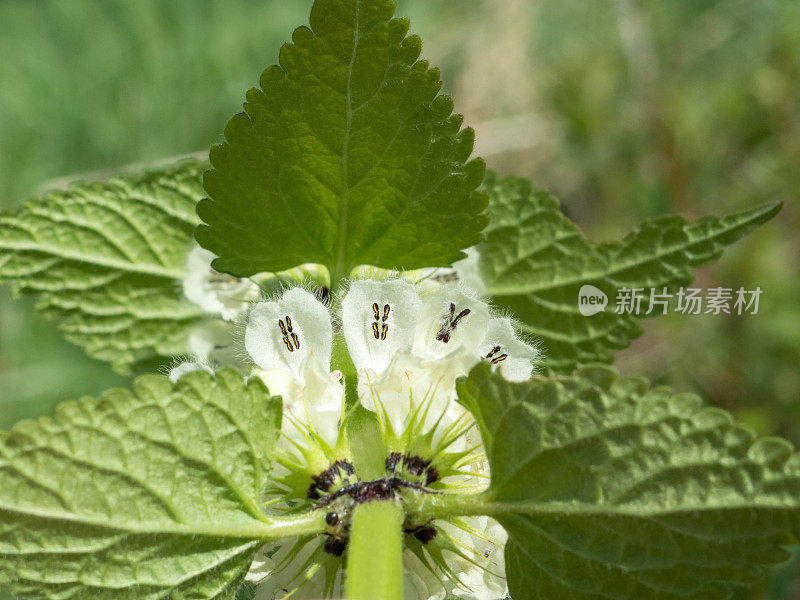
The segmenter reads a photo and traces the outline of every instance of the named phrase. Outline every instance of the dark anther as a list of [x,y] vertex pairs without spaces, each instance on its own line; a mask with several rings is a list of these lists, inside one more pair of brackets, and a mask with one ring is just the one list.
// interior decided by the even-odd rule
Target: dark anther
[[440,329],[436,336],[436,339],[444,343],[448,343],[451,337],[451,333],[455,330],[460,320],[470,314],[471,310],[469,308],[465,308],[456,315],[455,314],[455,310],[456,308],[454,303],[450,303],[449,308],[449,314],[447,314],[443,317]]
[[337,512],[328,512],[325,517],[326,522],[330,527],[334,527],[340,523],[340,518]]
[[287,315],[285,318],[285,322],[279,319],[279,326],[283,336],[282,340],[288,351],[292,352],[300,347],[298,335],[293,331],[292,319]]
[[325,541],[324,548],[325,552],[335,556],[341,556],[344,552],[346,548],[347,544],[347,540],[342,538],[334,537],[330,537]]

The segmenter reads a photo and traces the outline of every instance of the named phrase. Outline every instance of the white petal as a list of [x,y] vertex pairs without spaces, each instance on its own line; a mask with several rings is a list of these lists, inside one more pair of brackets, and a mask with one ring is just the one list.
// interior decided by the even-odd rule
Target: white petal
[[[424,405],[424,430],[428,430],[438,422],[438,426],[433,438],[434,443],[438,442],[444,429],[460,418],[466,413],[466,409],[455,401],[455,379],[469,371],[469,367],[463,367],[464,362],[462,353],[458,353],[455,359],[450,358],[427,362],[405,352],[399,356],[381,376],[374,378],[368,376],[359,378],[358,387],[358,394],[363,406],[370,410],[384,410],[395,432],[399,433],[405,430],[408,425],[411,416],[419,406]],[[467,440],[463,437],[455,444],[460,447],[453,450],[466,449]],[[474,365],[479,359],[472,358],[470,363]],[[481,442],[478,435],[476,442]]]
[[179,364],[171,369],[168,376],[171,382],[175,383],[185,375],[191,372],[203,370],[210,373],[214,372],[207,366],[198,362],[185,362],[180,364]]
[[450,562],[450,566],[456,570],[458,578],[469,589],[465,590],[458,587],[448,585],[449,591],[454,596],[470,600],[498,600],[507,597],[507,586],[505,576],[504,549],[507,538],[505,531],[497,522],[488,517],[461,517],[462,521],[482,535],[475,535],[444,521],[438,525],[454,538],[474,558],[478,565],[455,556]]
[[465,349],[472,355],[484,339],[489,316],[487,305],[475,297],[466,293],[456,286],[443,286],[440,291],[424,299],[414,342],[414,352],[423,358],[432,359],[439,359]]
[[401,280],[382,282],[370,280],[356,280],[351,286],[342,302],[343,329],[349,352],[357,370],[368,368],[379,374],[386,370],[392,360],[399,352],[403,352],[411,348],[418,314],[421,303],[413,285]]
[[477,247],[472,247],[465,250],[467,257],[453,264],[454,269],[458,278],[462,285],[480,295],[485,295],[486,291],[486,286],[480,274],[480,267],[479,262],[480,256]]
[[189,336],[188,349],[191,356],[195,357],[205,364],[212,364],[218,367],[242,367],[244,362],[235,345],[235,327],[233,323],[223,321],[216,319],[205,322],[193,329]]
[[[320,538],[310,539],[288,563],[283,563],[300,538],[289,539],[268,543],[256,554],[246,579],[257,584],[255,600],[275,600],[285,597],[289,591],[301,586],[296,595],[291,596],[297,600],[323,598],[325,589],[325,573],[323,569],[317,570],[307,582],[303,568],[314,552],[318,550],[321,544]],[[337,576],[334,588],[334,597],[341,597],[341,576]]]
[[285,370],[262,371],[257,369],[252,373],[264,381],[271,394],[281,396],[283,401],[283,420],[282,431],[286,437],[302,442],[304,432],[298,429],[294,421],[300,423],[301,428],[309,424],[330,446],[334,446],[338,437],[339,427],[343,412],[344,387],[341,382],[341,371],[334,371],[329,373],[307,367],[304,370],[301,383]]
[[224,320],[232,320],[238,316],[257,292],[257,286],[247,279],[242,279],[218,272],[211,268],[211,263],[215,256],[209,251],[197,246],[189,254],[187,258],[187,273],[183,280],[183,292],[187,299],[200,307],[207,313],[220,315]]
[[404,600],[444,600],[446,591],[439,579],[429,570],[411,550],[407,549],[403,553],[403,576]]
[[450,267],[425,268],[414,271],[405,271],[402,276],[416,284],[421,293],[434,291],[443,285],[457,283],[463,288],[479,296],[486,296],[486,286],[480,274],[479,251],[475,246],[465,250],[466,258],[456,262]]
[[309,292],[301,288],[293,288],[285,293],[280,300],[255,304],[248,316],[245,334],[245,348],[257,366],[265,370],[284,370],[290,372],[301,383],[304,379],[304,367],[314,368],[328,373],[331,360],[332,328],[328,309]]
[[539,350],[517,339],[510,318],[496,318],[489,321],[485,338],[479,349],[481,357],[495,365],[506,379],[517,382],[527,380],[531,377],[533,370],[533,364],[539,356]]

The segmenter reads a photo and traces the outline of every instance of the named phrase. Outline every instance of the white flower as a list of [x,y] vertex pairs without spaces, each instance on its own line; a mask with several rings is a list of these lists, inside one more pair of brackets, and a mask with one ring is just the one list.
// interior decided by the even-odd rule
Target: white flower
[[190,333],[188,341],[188,348],[190,356],[202,363],[219,368],[229,367],[244,368],[244,362],[236,347],[235,340],[235,328],[233,323],[217,320],[209,320],[195,327]]
[[264,370],[279,370],[289,372],[300,383],[304,382],[306,368],[329,372],[332,343],[332,327],[328,308],[302,287],[288,290],[278,301],[259,302],[251,310],[248,316],[245,334],[245,348],[257,366]]
[[463,288],[477,295],[486,295],[486,286],[480,273],[480,255],[477,247],[472,247],[465,250],[466,257],[456,262],[449,268],[427,268],[404,273],[406,278],[420,286],[420,290],[435,290],[440,285],[450,283],[457,283]]
[[255,600],[271,600],[285,597],[301,587],[301,598],[325,598],[327,592],[334,597],[341,597],[343,573],[339,572],[335,578],[331,587],[326,590],[326,581],[322,574],[314,555],[319,553],[319,542],[306,539],[301,541],[285,540],[266,545],[256,554],[250,571],[247,576],[247,580],[258,584]]
[[350,355],[357,370],[369,368],[377,374],[383,373],[397,354],[410,350],[414,338],[415,322],[421,303],[413,285],[399,279],[382,283],[370,280],[354,281],[342,302],[342,315],[344,334]]
[[452,285],[445,285],[437,292],[425,298],[416,328],[414,344],[414,353],[423,358],[433,360],[445,358],[463,350],[469,353],[477,353],[477,348],[484,338],[490,311],[485,303]]
[[489,321],[484,339],[479,349],[481,356],[499,370],[504,377],[510,381],[521,382],[529,379],[533,371],[533,365],[539,355],[538,349],[517,339],[514,330],[511,320],[507,318],[494,318]]
[[[368,408],[378,412],[387,448],[387,474],[416,480],[440,490],[481,491],[488,486],[488,464],[472,416],[456,401],[455,380],[484,359],[509,380],[520,381],[529,378],[539,351],[515,337],[513,324],[509,318],[490,318],[490,308],[462,284],[432,284],[429,278],[423,288],[398,277],[382,281],[355,280],[342,300],[339,327],[358,375],[359,400]],[[286,477],[276,481],[292,488],[292,502],[320,500],[306,491],[309,483],[350,456],[346,440],[339,435],[344,406],[344,388],[340,371],[330,371],[334,327],[328,307],[301,287],[286,291],[278,300],[256,303],[248,313],[245,328],[245,348],[257,367],[252,373],[265,380],[271,392],[282,396],[284,404],[284,433],[278,449],[295,454],[278,456]],[[409,532],[412,543],[403,554],[405,599],[435,600],[453,596],[474,600],[498,600],[507,596],[503,558],[505,533],[497,523],[482,516],[432,523],[437,530],[428,538]],[[297,591],[300,599],[340,593],[342,556],[347,538],[331,538],[343,545],[336,554],[328,551],[323,537],[278,542],[260,552],[248,579],[262,582],[256,598],[267,600]],[[390,468],[390,456],[400,457]],[[356,478],[346,485],[359,484]]]
[[340,371],[330,371],[332,340],[332,325],[328,308],[309,292],[302,288],[294,288],[285,292],[279,300],[256,303],[248,314],[245,329],[245,348],[257,367],[253,373],[264,381],[271,393],[282,396],[284,406],[284,433],[294,440],[304,435],[303,428],[309,427],[330,444],[337,438],[342,409],[343,390]]
[[339,426],[343,411],[344,391],[341,371],[327,373],[315,368],[309,368],[304,371],[302,383],[289,372],[277,369],[267,371],[256,369],[253,374],[263,380],[271,394],[281,396],[283,403],[283,433],[291,439],[301,439],[308,427],[330,445],[334,444],[338,436]]
[[461,585],[449,587],[448,592],[454,596],[470,600],[495,600],[508,597],[508,590],[505,572],[504,550],[507,539],[507,534],[503,527],[490,517],[481,516],[479,517],[464,517],[459,520],[463,528],[444,522],[441,527],[464,547],[468,549],[468,553],[473,556],[478,565],[460,557],[451,560],[449,565],[454,571]]
[[480,255],[476,246],[465,250],[467,256],[463,259],[453,264],[453,268],[459,281],[467,288],[478,294],[483,295],[486,293],[486,286],[480,273]]
[[441,580],[427,567],[421,561],[414,553],[407,549],[403,552],[403,566],[404,600],[445,600],[447,591]]
[[[464,375],[482,359],[492,363],[510,380],[522,381],[530,377],[538,351],[515,337],[513,325],[508,318],[490,318],[489,307],[463,286],[452,284],[438,284],[432,289],[428,284],[428,291],[421,303],[412,285],[401,280],[391,280],[386,282],[356,281],[343,300],[343,325],[350,353],[358,369],[367,368],[359,377],[359,394],[362,404],[372,411],[376,398],[385,410],[394,428],[402,429],[409,414],[409,399],[431,397],[428,419],[432,422],[448,411],[447,422],[460,418],[465,411],[454,402],[454,385],[457,378]],[[389,315],[394,317],[386,331],[385,341],[382,317],[387,306]]]
[[226,274],[215,271],[210,265],[215,256],[211,252],[197,245],[189,254],[187,258],[186,274],[183,280],[183,293],[188,300],[199,306],[209,314],[219,315],[225,320],[233,320],[238,316],[258,292],[258,287],[248,279],[242,279]]

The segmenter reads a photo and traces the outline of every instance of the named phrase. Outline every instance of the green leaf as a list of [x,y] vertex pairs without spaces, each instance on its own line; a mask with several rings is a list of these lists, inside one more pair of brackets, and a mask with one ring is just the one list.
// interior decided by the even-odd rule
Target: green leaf
[[473,511],[496,517],[507,530],[506,564],[511,596],[517,600],[555,598],[566,600],[601,599],[727,599],[733,584],[744,584],[762,575],[763,565],[784,560],[787,554],[779,545],[795,541],[800,531],[800,457],[784,439],[760,438],[733,423],[730,415],[722,410],[704,407],[697,396],[673,393],[664,387],[650,389],[643,379],[620,379],[610,367],[584,368],[573,377],[513,384],[490,372],[489,365],[480,365],[458,383],[459,400],[474,414],[482,435],[491,469],[491,483],[482,506]]
[[236,590],[236,594],[233,600],[252,600],[256,597],[256,593],[258,590],[258,586],[251,581],[243,581]]
[[[675,215],[646,222],[620,242],[611,244],[590,244],[579,229],[561,213],[557,200],[544,191],[533,191],[529,180],[513,177],[500,179],[490,172],[485,187],[490,195],[491,222],[487,230],[487,241],[480,246],[481,271],[487,286],[487,292],[499,308],[510,311],[521,322],[522,330],[542,341],[547,371],[567,374],[580,364],[612,361],[611,350],[624,348],[642,332],[638,321],[649,309],[649,289],[654,287],[659,294],[665,286],[671,293],[691,282],[691,268],[711,262],[719,257],[723,249],[778,213],[781,204],[773,204],[723,218],[705,218],[691,223]],[[584,317],[578,310],[578,294],[582,285],[593,285],[608,295],[606,311]],[[613,307],[620,288],[645,288],[640,315],[616,314]]]
[[65,191],[52,191],[42,198],[27,202],[16,213],[0,215],[0,283],[11,283],[16,292],[38,294],[38,307],[45,315],[58,321],[59,326],[69,340],[84,347],[90,356],[111,362],[122,372],[129,371],[139,363],[151,365],[186,352],[188,332],[203,316],[201,309],[183,298],[178,280],[183,277],[187,253],[193,244],[192,233],[198,221],[195,212],[196,202],[203,195],[200,182],[205,163],[191,160],[173,166],[144,173],[120,176],[105,182],[77,184]]
[[250,581],[243,581],[240,585],[236,591],[234,600],[254,600],[257,592],[257,585]]
[[334,282],[348,275],[352,268],[363,263],[391,269],[449,265],[463,256],[462,249],[477,243],[486,224],[486,194],[475,191],[484,176],[483,161],[468,160],[473,148],[473,130],[461,129],[462,117],[452,114],[453,101],[440,93],[439,72],[419,58],[421,43],[417,36],[407,36],[408,21],[392,18],[395,3],[385,0],[316,0],[312,9],[309,27],[299,27],[280,52],[279,65],[267,69],[260,78],[260,89],[249,90],[244,112],[234,116],[225,129],[226,142],[211,149],[212,168],[203,181],[210,198],[199,202],[198,213],[206,224],[196,230],[199,243],[219,256],[213,267],[238,276],[287,269],[306,262],[327,265]]
[[109,391],[99,400],[89,398],[60,405],[54,418],[22,422],[0,438],[0,581],[9,584],[14,594],[33,598],[152,599],[231,599],[262,540],[283,533],[264,513],[259,502],[272,466],[271,456],[281,422],[281,398],[271,397],[258,378],[246,383],[235,371],[221,371],[215,377],[204,372],[190,373],[173,386],[164,376],[145,376],[136,381],[133,392],[121,389]]

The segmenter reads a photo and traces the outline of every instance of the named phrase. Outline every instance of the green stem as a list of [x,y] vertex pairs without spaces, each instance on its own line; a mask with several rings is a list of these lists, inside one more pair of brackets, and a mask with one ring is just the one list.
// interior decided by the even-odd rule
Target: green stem
[[330,283],[330,290],[332,295],[335,295],[341,291],[345,282],[349,274],[349,270],[342,268],[338,268],[329,265],[328,268]]
[[486,493],[476,494],[458,494],[446,493],[442,494],[422,494],[404,495],[405,510],[419,522],[425,522],[436,519],[460,516],[472,516],[489,514],[489,510],[492,506]]
[[325,517],[326,511],[322,510],[314,510],[295,515],[271,517],[267,522],[260,526],[258,531],[249,533],[255,533],[262,539],[277,539],[317,534],[324,532],[327,528]]
[[353,600],[403,600],[402,578],[403,568],[402,562],[403,538],[402,527],[405,513],[396,501],[373,501],[357,506],[353,518],[348,552],[347,571],[346,598]]

